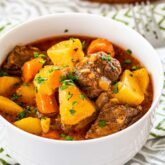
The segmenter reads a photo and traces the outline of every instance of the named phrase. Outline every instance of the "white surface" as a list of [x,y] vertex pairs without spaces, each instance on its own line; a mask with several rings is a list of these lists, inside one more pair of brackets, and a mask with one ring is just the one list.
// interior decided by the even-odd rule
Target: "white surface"
[[49,36],[63,34],[65,29],[69,29],[70,34],[76,34],[94,36],[107,38],[113,42],[126,48],[130,48],[148,69],[153,77],[154,93],[154,101],[151,108],[144,117],[134,124],[126,129],[113,135],[97,139],[77,142],[75,141],[58,141],[41,138],[27,133],[13,126],[0,117],[0,123],[5,125],[7,145],[11,155],[23,165],[51,165],[54,163],[58,165],[110,165],[108,164],[119,165],[124,163],[133,157],[140,149],[147,139],[153,123],[154,113],[163,85],[163,71],[159,60],[154,50],[149,43],[133,30],[109,19],[101,17],[84,14],[62,14],[60,15],[44,17],[20,26],[7,33],[5,36],[0,39],[1,61],[5,58],[7,53],[17,44],[23,44],[42,38]]

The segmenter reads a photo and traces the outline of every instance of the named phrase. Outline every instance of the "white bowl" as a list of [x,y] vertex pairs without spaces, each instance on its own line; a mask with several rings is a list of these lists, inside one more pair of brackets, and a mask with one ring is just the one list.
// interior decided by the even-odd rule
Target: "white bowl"
[[63,141],[47,139],[30,134],[17,128],[0,116],[0,124],[4,126],[6,143],[8,149],[11,155],[19,162],[23,165],[118,165],[123,164],[133,157],[141,148],[148,138],[153,122],[155,110],[158,103],[163,85],[163,72],[160,60],[152,46],[141,36],[136,32],[120,23],[114,21],[110,19],[96,15],[66,13],[68,14],[58,14],[41,17],[23,24],[13,29],[0,38],[0,64],[4,60],[9,52],[17,45],[22,44],[26,44],[30,42],[52,36],[56,36],[63,35],[65,28],[69,30],[67,34],[73,34],[106,38],[114,43],[123,47],[131,49],[138,59],[143,63],[150,73],[153,79],[154,97],[152,106],[144,116],[134,124],[123,130],[112,135],[92,140],[78,141]]

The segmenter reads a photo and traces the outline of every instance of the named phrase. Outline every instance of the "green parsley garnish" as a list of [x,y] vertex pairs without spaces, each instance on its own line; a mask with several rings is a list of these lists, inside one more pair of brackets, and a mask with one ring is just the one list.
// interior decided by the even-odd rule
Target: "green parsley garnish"
[[124,60],[124,64],[131,64],[133,62],[129,59],[125,59],[127,60]]
[[4,150],[1,146],[0,151],[1,154]]
[[71,80],[64,80],[60,83],[62,83],[60,89],[63,90],[67,89],[69,85],[74,85],[73,81]]
[[21,112],[17,115],[16,120],[20,120],[26,117],[27,115],[27,111],[25,110]]
[[111,61],[112,57],[111,58],[110,54],[106,55],[102,55],[101,59],[108,62]]
[[68,78],[73,81],[77,81],[78,80],[78,76],[75,76],[74,73],[70,73],[72,74],[68,74]]
[[74,106],[78,104],[77,100],[76,102],[75,100],[72,104],[72,106]]
[[45,64],[46,62],[47,61],[43,59],[39,61],[41,64]]
[[70,109],[70,114],[73,116],[74,115],[76,111],[74,109]]
[[132,51],[129,49],[128,49],[125,51],[129,54],[132,54]]
[[60,70],[60,67],[58,66],[52,66],[54,67],[50,69],[49,72],[50,73],[51,73],[56,70]]
[[70,100],[72,98],[73,94],[69,92],[68,91],[67,100]]
[[0,70],[0,77],[7,76],[9,75],[7,72],[3,71]]
[[87,99],[85,98],[87,97],[83,94],[80,94],[80,98],[83,100]]
[[86,46],[85,40],[81,42],[82,46],[83,51],[85,48],[85,44]]
[[135,70],[139,69],[139,67],[134,65],[135,66],[131,66],[133,67],[130,69]]
[[34,80],[35,80],[37,84],[41,84],[45,81],[49,79],[47,78],[45,78],[40,76],[36,76]]
[[38,58],[39,57],[39,53],[38,52],[34,52],[34,54],[33,52],[34,58]]
[[70,141],[74,140],[73,137],[72,137],[68,135],[68,136],[65,137],[66,140]]
[[104,128],[106,125],[106,121],[104,120],[100,120],[99,122],[99,126],[100,128]]
[[113,93],[117,94],[118,92],[118,83],[117,81],[114,85],[114,88]]
[[14,101],[18,100],[19,97],[22,97],[16,94],[14,94],[11,96],[11,100]]
[[[7,162],[7,161],[1,158],[0,159],[0,163],[3,165],[11,165],[11,164]],[[1,29],[0,28],[0,30],[1,30]]]
[[42,58],[46,58],[46,55],[44,54],[39,54],[38,52],[34,52],[33,54],[35,59],[36,58],[41,57]]
[[60,137],[65,138],[66,136],[63,132],[62,134],[61,132]]
[[46,58],[46,55],[44,54],[39,54],[39,57],[44,58]]

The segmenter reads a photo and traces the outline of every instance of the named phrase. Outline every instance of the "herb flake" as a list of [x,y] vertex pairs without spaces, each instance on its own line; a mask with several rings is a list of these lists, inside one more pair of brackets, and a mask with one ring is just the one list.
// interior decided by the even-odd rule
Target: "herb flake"
[[118,83],[117,81],[114,85],[114,88],[113,93],[117,94],[118,92]]
[[125,59],[124,62],[124,64],[131,64],[133,62],[129,59]]
[[106,121],[104,120],[99,120],[99,126],[100,128],[104,128],[106,125]]
[[85,98],[87,97],[83,94],[80,94],[80,98],[83,100],[87,99]]

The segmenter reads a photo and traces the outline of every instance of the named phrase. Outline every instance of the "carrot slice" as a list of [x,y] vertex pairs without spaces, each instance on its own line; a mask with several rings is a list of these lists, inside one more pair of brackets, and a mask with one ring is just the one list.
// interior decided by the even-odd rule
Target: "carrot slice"
[[36,93],[36,102],[38,109],[38,110],[40,113],[48,115],[51,114],[57,113],[58,109],[58,106],[54,95],[47,95],[40,93]]
[[108,53],[110,53],[110,54],[113,58],[115,54],[114,51],[112,43],[105,39],[99,38],[97,39],[92,41],[89,46],[87,52],[87,54],[90,54],[95,53],[101,51]]
[[24,64],[22,68],[23,78],[24,82],[30,82],[35,76],[42,67],[43,66],[43,62],[44,62],[42,58],[38,58],[34,59],[33,59],[29,61],[28,61],[25,63]]
[[60,139],[59,133],[56,131],[49,131],[48,133],[44,133],[43,132],[42,137],[53,139]]

